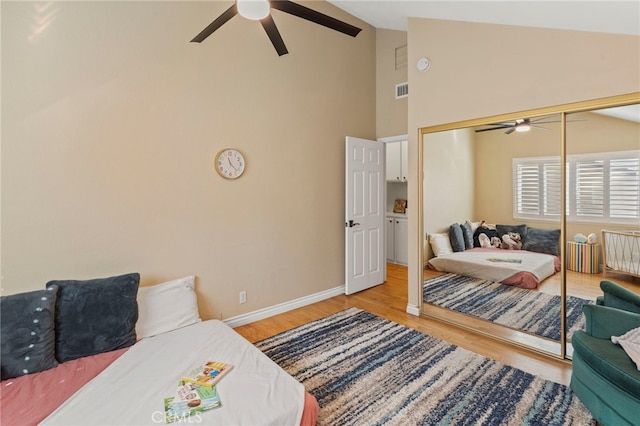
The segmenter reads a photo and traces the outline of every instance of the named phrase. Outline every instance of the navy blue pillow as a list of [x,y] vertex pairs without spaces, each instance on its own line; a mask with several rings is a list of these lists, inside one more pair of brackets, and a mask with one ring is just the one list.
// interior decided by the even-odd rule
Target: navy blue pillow
[[58,363],[55,357],[55,341],[54,322],[57,287],[52,285],[49,289],[22,293],[0,297],[0,348],[1,376],[2,380],[42,371],[56,367]]
[[548,254],[559,256],[559,241],[561,233],[560,229],[548,229],[528,228],[527,234],[527,238],[523,245],[523,250]]
[[138,318],[137,294],[140,276],[137,272],[120,276],[82,281],[72,280],[60,280],[47,282],[47,287],[55,285],[59,287],[56,309],[55,326],[56,358],[61,362],[123,348],[133,345],[136,341],[135,325]]
[[451,245],[454,252],[460,252],[465,250],[465,244],[461,226],[457,223],[455,223],[450,226],[449,232],[449,236]]

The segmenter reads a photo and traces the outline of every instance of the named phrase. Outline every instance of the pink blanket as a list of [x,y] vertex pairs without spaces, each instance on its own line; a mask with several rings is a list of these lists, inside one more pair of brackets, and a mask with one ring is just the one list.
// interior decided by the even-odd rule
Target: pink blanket
[[35,425],[39,423],[78,390],[97,375],[125,352],[127,348],[78,359],[59,364],[56,368],[3,381],[0,384],[0,425]]

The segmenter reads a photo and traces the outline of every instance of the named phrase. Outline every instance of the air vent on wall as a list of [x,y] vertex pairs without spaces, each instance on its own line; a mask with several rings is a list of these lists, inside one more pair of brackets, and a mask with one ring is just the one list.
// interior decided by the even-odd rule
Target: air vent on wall
[[395,69],[397,70],[402,69],[407,67],[408,54],[407,45],[403,45],[395,49]]
[[408,97],[408,82],[404,82],[406,83],[402,83],[395,86],[395,99],[399,99],[401,98]]

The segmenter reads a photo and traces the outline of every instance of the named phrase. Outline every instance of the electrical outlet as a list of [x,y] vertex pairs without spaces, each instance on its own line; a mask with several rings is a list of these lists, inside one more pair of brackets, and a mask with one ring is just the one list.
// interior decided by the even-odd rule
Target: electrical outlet
[[246,291],[240,291],[239,294],[239,303],[242,304],[246,303]]

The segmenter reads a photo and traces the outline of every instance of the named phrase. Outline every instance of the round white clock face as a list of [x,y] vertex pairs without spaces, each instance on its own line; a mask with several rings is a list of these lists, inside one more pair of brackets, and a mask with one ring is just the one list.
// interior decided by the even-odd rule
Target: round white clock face
[[235,179],[239,177],[243,174],[245,167],[245,161],[243,156],[237,149],[225,149],[216,154],[216,171],[223,177],[229,179]]

